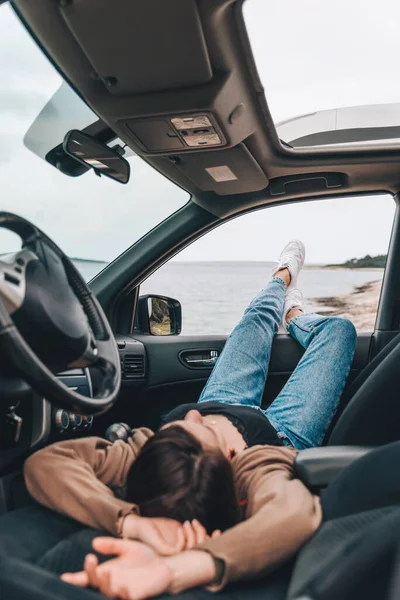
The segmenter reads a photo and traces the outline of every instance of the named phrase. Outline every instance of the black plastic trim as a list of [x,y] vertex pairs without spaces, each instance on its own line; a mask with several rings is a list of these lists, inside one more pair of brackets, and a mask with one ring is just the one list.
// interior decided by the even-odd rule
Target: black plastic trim
[[[148,374],[148,364],[146,351],[143,343],[129,335],[116,335],[116,340],[121,363],[122,386],[133,385],[141,382],[145,384]],[[131,356],[140,356],[143,360],[143,372],[137,375],[132,373],[126,373],[126,358]]]
[[115,303],[116,297],[131,292],[134,287],[181,250],[221,221],[216,216],[189,200],[188,203],[152,230],[109,265],[90,282],[90,286],[96,296],[103,307],[107,307],[107,315],[114,325],[114,314],[110,309],[111,305]]
[[308,488],[315,489],[326,487],[339,473],[353,462],[369,452],[374,448],[359,446],[328,446],[330,447],[312,448],[300,451],[296,458],[295,465],[296,471],[299,478]]
[[346,187],[348,184],[348,177],[343,173],[325,172],[327,173],[309,173],[298,175],[293,175],[285,177],[281,177],[270,180],[269,189],[271,196],[285,196],[286,194],[311,193],[321,190],[331,190]]
[[400,279],[398,275],[398,268],[400,257],[400,193],[394,196],[396,207],[391,236],[388,245],[388,252],[382,284],[380,299],[377,314],[375,329],[382,331],[398,331],[400,327]]

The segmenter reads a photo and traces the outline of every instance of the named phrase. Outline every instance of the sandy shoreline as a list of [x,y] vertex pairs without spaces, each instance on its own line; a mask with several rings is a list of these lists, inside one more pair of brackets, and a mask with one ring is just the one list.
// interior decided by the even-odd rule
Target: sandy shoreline
[[321,314],[332,316],[337,315],[350,319],[354,324],[358,331],[373,331],[374,327],[382,282],[383,281],[379,280],[370,282],[366,284],[355,288],[353,292],[347,295],[336,297],[322,297],[310,299],[312,305],[312,309]]

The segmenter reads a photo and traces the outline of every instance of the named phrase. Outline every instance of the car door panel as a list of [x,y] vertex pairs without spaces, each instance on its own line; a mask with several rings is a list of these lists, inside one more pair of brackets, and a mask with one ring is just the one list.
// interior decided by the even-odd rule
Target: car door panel
[[176,382],[187,381],[197,379],[207,379],[212,370],[212,366],[194,369],[183,363],[179,356],[184,352],[195,352],[217,350],[215,351],[222,352],[227,336],[222,335],[216,336],[188,336],[184,335],[172,336],[166,336],[136,335],[134,338],[144,344],[146,350],[148,366],[148,386],[163,385]]
[[[146,425],[157,428],[161,416],[179,404],[187,402],[196,402],[212,370],[212,366],[195,368],[185,365],[181,357],[183,352],[197,353],[201,354],[212,349],[221,352],[228,336],[221,335],[215,336],[166,336],[136,335],[135,339],[144,346],[146,355],[146,378],[140,386],[122,388],[119,401],[113,410],[114,420],[125,420],[132,426]],[[278,334],[274,339],[268,375],[263,396],[263,406],[268,406],[282,389],[304,353],[304,349],[287,334]],[[352,367],[348,380],[348,386],[367,363],[372,334],[359,334]]]
[[[199,379],[207,379],[213,366],[196,369],[191,368],[185,365],[180,358],[181,352],[188,351],[217,350],[221,353],[227,337],[222,335],[216,336],[184,336],[186,335],[160,337],[156,336],[138,336],[134,337],[145,346],[148,364],[148,387],[164,385],[170,383]],[[304,349],[287,334],[278,334],[274,339],[269,368],[269,376],[278,375],[290,376],[304,353]],[[371,334],[359,334],[357,341],[357,345],[352,367],[352,371],[357,372],[363,368],[367,362],[371,338]]]

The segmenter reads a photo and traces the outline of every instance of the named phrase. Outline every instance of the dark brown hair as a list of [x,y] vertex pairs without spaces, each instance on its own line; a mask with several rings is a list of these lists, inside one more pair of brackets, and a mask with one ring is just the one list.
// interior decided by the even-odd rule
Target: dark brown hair
[[146,443],[129,471],[127,482],[127,500],[138,505],[142,516],[155,517],[167,517],[182,521],[198,519],[210,535],[215,529],[226,530],[239,521],[239,509],[235,490],[232,467],[230,463],[219,449],[205,450],[198,440],[183,428],[176,424],[155,433]]

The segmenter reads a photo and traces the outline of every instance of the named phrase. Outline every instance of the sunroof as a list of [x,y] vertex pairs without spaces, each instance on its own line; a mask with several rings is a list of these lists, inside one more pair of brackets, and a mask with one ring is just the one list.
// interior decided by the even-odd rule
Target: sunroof
[[244,16],[259,74],[264,87],[268,105],[280,138],[295,148],[365,145],[381,143],[400,144],[400,80],[398,36],[400,17],[400,3],[395,0],[351,0],[337,0],[330,2],[319,0],[247,0],[244,5]]

